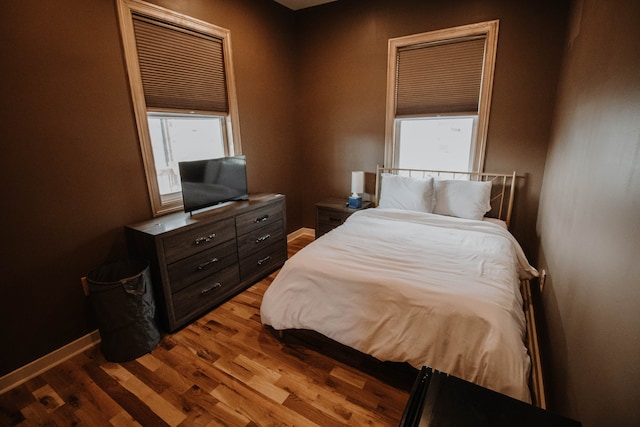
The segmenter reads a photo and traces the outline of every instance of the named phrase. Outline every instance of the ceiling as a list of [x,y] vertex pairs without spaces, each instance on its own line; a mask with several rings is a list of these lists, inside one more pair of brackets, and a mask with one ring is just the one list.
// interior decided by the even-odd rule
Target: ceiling
[[302,9],[318,5],[332,2],[337,0],[274,0],[276,2],[289,8],[289,9],[296,10]]

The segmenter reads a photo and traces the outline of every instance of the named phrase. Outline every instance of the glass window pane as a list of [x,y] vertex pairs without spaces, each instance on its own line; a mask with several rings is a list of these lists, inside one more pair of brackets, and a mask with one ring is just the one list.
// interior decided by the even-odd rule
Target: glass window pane
[[399,134],[398,167],[403,168],[460,171],[467,171],[471,169],[472,149],[472,137],[474,133],[474,127],[477,116],[463,117],[442,117],[400,120]]
[[155,166],[157,174],[160,196],[180,192],[181,190],[178,167],[178,162],[221,157],[225,156],[224,147],[223,117],[200,115],[185,115],[149,113],[148,118]]

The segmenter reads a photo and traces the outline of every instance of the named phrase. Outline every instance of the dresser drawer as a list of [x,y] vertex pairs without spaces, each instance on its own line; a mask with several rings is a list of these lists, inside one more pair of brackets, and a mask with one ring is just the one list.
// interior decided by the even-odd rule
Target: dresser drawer
[[238,235],[242,235],[248,233],[257,229],[283,220],[283,216],[282,203],[272,203],[260,209],[256,209],[252,211],[236,216],[236,227]]
[[281,220],[238,237],[238,252],[241,259],[273,243],[285,239],[282,220]]
[[233,265],[204,280],[196,283],[172,295],[173,303],[173,310],[176,322],[181,323],[189,318],[201,313],[214,306],[221,303],[236,292],[240,282],[238,269],[237,265]]
[[165,239],[164,244],[165,259],[167,263],[171,263],[231,239],[235,238],[234,221],[232,217],[224,220],[218,221],[202,226],[190,228],[186,231],[182,233],[174,235]]
[[282,266],[285,261],[287,256],[286,243],[282,241],[275,243],[241,259],[240,264],[240,273],[242,281],[261,276]]
[[202,251],[194,255],[171,264],[167,266],[171,292],[176,292],[195,282],[204,278],[237,262],[237,254],[236,241],[232,239],[226,242],[217,245],[212,248]]

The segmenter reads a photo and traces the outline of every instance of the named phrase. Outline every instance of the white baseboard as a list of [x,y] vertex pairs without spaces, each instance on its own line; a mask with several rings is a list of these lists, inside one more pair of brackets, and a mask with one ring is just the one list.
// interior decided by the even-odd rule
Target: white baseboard
[[98,329],[38,359],[10,373],[0,377],[0,395],[27,381],[39,375],[49,369],[61,363],[77,354],[86,350],[100,343],[101,340]]
[[287,241],[290,242],[295,239],[301,236],[310,236],[315,238],[315,230],[311,228],[301,228],[287,235]]

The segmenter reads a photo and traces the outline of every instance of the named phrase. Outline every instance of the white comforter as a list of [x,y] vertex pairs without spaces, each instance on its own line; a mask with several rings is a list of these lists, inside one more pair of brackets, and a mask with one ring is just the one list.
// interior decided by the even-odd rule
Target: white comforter
[[384,361],[407,362],[417,368],[426,365],[525,401],[531,401],[527,385],[530,363],[524,342],[525,322],[518,280],[537,275],[536,270],[529,265],[518,243],[507,230],[497,224],[408,211],[376,208],[356,212],[340,227],[316,240],[287,261],[264,295],[261,310],[262,323],[277,329],[309,329]]

